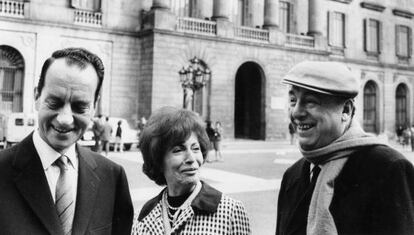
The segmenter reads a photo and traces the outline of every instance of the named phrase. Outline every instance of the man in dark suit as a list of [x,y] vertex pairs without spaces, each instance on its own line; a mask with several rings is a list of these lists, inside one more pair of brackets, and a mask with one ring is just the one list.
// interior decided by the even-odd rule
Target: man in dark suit
[[0,153],[0,234],[54,234],[130,234],[132,224],[133,210],[127,179],[123,168],[107,159],[76,144],[77,140],[83,135],[94,113],[103,79],[104,71],[103,64],[97,56],[82,48],[68,48],[54,52],[50,58],[46,60],[42,68],[40,79],[35,92],[35,105],[38,112],[38,128],[20,143]]
[[279,193],[276,235],[306,234],[313,235],[355,234],[362,235],[405,235],[414,234],[414,167],[405,157],[374,135],[365,133],[354,116],[355,111],[354,100],[360,88],[359,81],[345,65],[337,62],[303,62],[293,67],[282,81],[289,86],[289,111],[290,119],[296,130],[300,148],[303,158],[299,160],[286,171],[283,177]]

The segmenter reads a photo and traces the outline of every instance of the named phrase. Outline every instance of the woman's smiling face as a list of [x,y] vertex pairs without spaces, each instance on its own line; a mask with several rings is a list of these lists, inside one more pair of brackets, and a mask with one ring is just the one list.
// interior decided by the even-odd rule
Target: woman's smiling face
[[289,113],[291,121],[295,126],[299,141],[300,146],[305,150],[312,150],[327,146],[342,135],[344,131],[344,127],[342,119],[344,105],[339,100],[332,96],[319,93],[296,86],[292,86],[289,91]]
[[181,195],[184,193],[190,192],[200,180],[199,177],[199,169],[203,162],[203,157],[199,142],[198,141],[197,135],[193,132],[188,139],[184,142],[171,147],[167,152],[163,162],[163,170],[164,176],[166,180],[169,191],[170,196],[174,196]]

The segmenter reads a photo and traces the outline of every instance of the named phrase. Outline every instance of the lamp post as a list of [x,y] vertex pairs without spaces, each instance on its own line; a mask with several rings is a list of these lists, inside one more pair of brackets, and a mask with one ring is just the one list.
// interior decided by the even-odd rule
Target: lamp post
[[205,86],[209,80],[211,76],[211,72],[209,68],[202,63],[197,57],[193,57],[195,58],[190,59],[190,64],[187,68],[183,67],[178,73],[179,73],[181,85],[184,91],[183,108],[193,110],[194,108],[194,93]]

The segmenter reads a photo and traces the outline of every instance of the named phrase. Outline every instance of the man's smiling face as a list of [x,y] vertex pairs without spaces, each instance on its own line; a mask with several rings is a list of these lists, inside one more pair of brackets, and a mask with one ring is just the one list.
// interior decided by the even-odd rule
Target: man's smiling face
[[332,96],[319,93],[296,86],[292,86],[289,91],[289,111],[290,119],[296,128],[300,146],[305,150],[312,150],[327,146],[342,135],[345,127],[342,120],[344,105],[340,100]]
[[94,95],[97,88],[98,81],[98,77],[94,68],[89,64],[84,68],[80,68],[77,64],[68,65],[65,58],[55,59],[48,70],[45,77],[45,84],[40,94],[36,94],[36,110],[38,111],[39,131],[41,138],[54,149],[59,152],[63,152],[80,138],[86,130],[91,119],[94,113]]

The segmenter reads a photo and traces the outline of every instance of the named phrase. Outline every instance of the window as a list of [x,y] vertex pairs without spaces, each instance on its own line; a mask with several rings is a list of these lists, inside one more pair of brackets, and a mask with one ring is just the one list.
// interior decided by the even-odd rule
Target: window
[[336,12],[329,12],[328,15],[328,22],[329,26],[328,31],[329,45],[333,46],[334,47],[344,48],[345,46],[345,15],[344,13]]
[[289,2],[281,1],[280,0],[279,7],[279,20],[280,30],[285,33],[289,33],[291,32],[290,25],[290,19],[291,5]]
[[407,86],[404,84],[399,84],[396,90],[396,125],[399,126],[405,126],[409,124],[408,122],[408,118],[407,114],[408,114],[407,110],[408,104],[408,97]]
[[247,26],[248,24],[248,1],[246,0],[237,0],[236,5],[234,11],[233,22],[237,25]]
[[368,81],[364,88],[363,107],[363,120],[364,130],[368,132],[375,133],[377,133],[377,88],[376,84],[372,81]]
[[171,9],[177,16],[182,17],[192,17],[192,11],[194,7],[193,6],[194,2],[190,0],[172,0],[171,3]]
[[412,42],[411,30],[408,26],[398,25],[396,27],[396,53],[397,57],[402,58],[407,58],[411,57],[411,40]]
[[71,3],[72,7],[77,8],[75,9],[80,9],[94,11],[100,11],[101,9],[101,1],[99,0],[71,0]]
[[373,19],[364,19],[364,50],[369,54],[373,55],[377,55],[381,52],[382,40],[382,25],[380,21]]
[[22,98],[23,96],[24,68],[24,62],[23,58],[19,52],[13,48],[8,46],[2,45],[0,48],[0,108],[1,112],[5,113],[14,112],[22,112],[23,110]]

